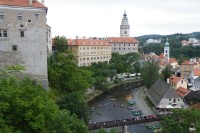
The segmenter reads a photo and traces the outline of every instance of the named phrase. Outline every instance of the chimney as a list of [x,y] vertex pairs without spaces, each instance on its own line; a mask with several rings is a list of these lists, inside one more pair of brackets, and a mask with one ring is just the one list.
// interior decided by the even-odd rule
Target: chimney
[[29,5],[32,5],[32,0],[29,0]]
[[44,6],[45,1],[46,0],[41,0],[41,2]]

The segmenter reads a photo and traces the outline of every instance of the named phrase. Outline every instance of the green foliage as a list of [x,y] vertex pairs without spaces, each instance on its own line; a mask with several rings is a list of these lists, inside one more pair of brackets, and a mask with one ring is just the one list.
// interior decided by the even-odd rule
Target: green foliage
[[170,77],[172,73],[171,69],[172,69],[170,65],[165,66],[167,67],[162,71],[162,76],[164,81],[167,81],[167,77],[168,79]]
[[143,67],[141,69],[141,76],[144,82],[145,86],[149,89],[159,77],[159,68],[157,64],[158,63],[153,60],[149,60],[149,61],[145,63]]
[[91,82],[89,83],[88,81],[92,81],[90,80],[90,76],[91,74],[87,71],[80,70],[73,61],[73,57],[72,53],[68,52],[62,53],[55,52],[57,53],[55,53],[49,57],[48,62],[48,68],[49,80],[50,86],[59,90],[63,92],[70,93],[75,91],[76,92],[80,92],[84,93],[87,88],[89,88]]
[[42,87],[37,85],[32,81],[26,78],[22,80],[16,78],[11,76],[7,78],[0,78],[0,100],[1,98],[0,105],[0,132],[30,132],[34,133],[43,132],[51,132],[72,133],[81,131],[87,133],[87,129],[84,124],[84,122],[77,119],[75,115],[71,115],[68,111],[63,110],[61,111],[55,103],[49,96],[47,91],[42,88]]
[[90,87],[93,82],[92,77],[91,79],[92,74],[90,71],[78,68],[76,64],[74,62],[74,57],[71,51],[67,50],[67,44],[66,39],[61,37],[61,38],[58,37],[54,40],[56,40],[59,47],[57,47],[57,51],[51,55],[48,59],[48,68],[49,82],[52,89],[50,94],[54,97],[55,96],[58,98],[54,98],[60,107],[60,109],[66,109],[73,113],[77,115],[79,119],[84,119],[87,123],[88,119],[88,112],[86,103],[84,102],[83,95],[84,95],[86,90]]
[[83,119],[87,122],[89,122],[89,112],[87,104],[84,100],[82,96],[80,94],[73,92],[75,93],[70,93],[66,95],[61,99],[58,102],[59,107],[60,105],[60,109],[67,109],[74,113],[78,116],[79,119]]
[[54,40],[54,44],[56,45],[56,51],[59,52],[66,52],[68,49],[68,43],[66,37],[62,36],[63,37],[57,36],[56,36]]
[[162,126],[163,128],[162,133],[174,133],[178,132],[183,133],[187,133],[189,132],[189,128],[191,124],[194,124],[197,131],[197,133],[200,131],[200,110],[198,109],[187,110],[183,109],[173,110],[173,115],[167,116],[162,122]]

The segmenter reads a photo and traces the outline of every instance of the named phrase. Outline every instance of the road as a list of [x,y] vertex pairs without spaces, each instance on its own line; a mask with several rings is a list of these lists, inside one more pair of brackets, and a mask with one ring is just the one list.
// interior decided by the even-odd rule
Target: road
[[143,89],[143,87],[139,88],[135,88],[135,90],[133,90],[132,94],[134,97],[135,98],[137,107],[142,110],[143,115],[150,115],[155,113],[151,110],[151,109],[146,103],[144,99],[145,99],[145,95]]

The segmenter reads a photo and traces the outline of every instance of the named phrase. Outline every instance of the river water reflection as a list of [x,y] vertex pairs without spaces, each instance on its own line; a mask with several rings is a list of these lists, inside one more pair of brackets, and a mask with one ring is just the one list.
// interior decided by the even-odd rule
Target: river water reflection
[[[131,111],[125,107],[123,107],[127,105],[127,98],[131,96],[138,88],[132,86],[134,85],[130,84],[128,84],[124,85],[116,87],[109,92],[105,94],[103,94],[99,96],[93,100],[89,102],[89,106],[92,108],[94,108],[94,112],[90,112],[91,116],[91,122],[100,122],[113,120],[124,119],[132,118],[133,116],[131,113]],[[136,125],[129,125],[128,128],[128,132],[131,133],[152,133],[152,130],[145,128],[145,124],[138,124]],[[137,105],[135,105],[133,106],[137,108]],[[121,129],[121,127],[117,128],[120,129]]]

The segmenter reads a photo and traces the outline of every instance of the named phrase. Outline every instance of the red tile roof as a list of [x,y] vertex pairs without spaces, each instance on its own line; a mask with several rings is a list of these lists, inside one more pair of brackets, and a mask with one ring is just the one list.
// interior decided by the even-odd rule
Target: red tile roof
[[164,54],[162,52],[159,56],[160,59],[164,59]]
[[75,39],[73,40],[68,40],[68,45],[71,46],[111,46],[111,45],[107,40],[103,40],[89,39]]
[[110,42],[122,42],[133,43],[137,43],[137,39],[132,37],[109,37],[108,40]]
[[174,63],[178,61],[174,58],[170,58],[169,61],[169,63]]
[[188,60],[186,60],[181,64],[184,65],[197,65],[197,63],[196,62],[192,62]]
[[171,76],[169,79],[170,82],[177,83],[182,79],[181,77]]
[[193,69],[193,75],[196,76],[200,76],[200,69]]
[[180,88],[176,89],[176,92],[179,96],[183,98],[184,97],[189,93],[190,93],[190,90],[187,89],[182,87],[178,87]]
[[48,8],[46,7],[42,4],[36,0],[33,0],[32,5],[29,4],[29,0],[0,0],[0,5],[16,6],[25,7],[29,7],[44,8]]

